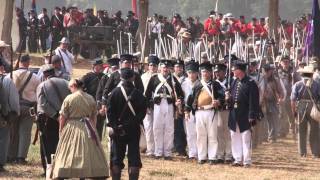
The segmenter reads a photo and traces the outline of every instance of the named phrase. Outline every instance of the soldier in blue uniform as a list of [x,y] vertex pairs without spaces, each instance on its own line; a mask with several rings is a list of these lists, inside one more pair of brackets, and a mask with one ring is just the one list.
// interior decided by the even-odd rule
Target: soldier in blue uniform
[[120,180],[121,176],[121,170],[125,167],[123,162],[126,152],[126,148],[128,153],[128,164],[129,180],[138,180],[139,176],[139,171],[142,166],[139,149],[140,130],[140,126],[142,126],[144,117],[145,117],[147,109],[147,101],[142,92],[134,86],[133,82],[135,74],[130,68],[122,68],[120,73],[121,79],[121,84],[113,90],[108,98],[108,102],[107,107],[108,111],[107,114],[109,121],[108,126],[112,128],[112,132],[111,136],[112,140],[111,145],[111,164],[112,180]]
[[[106,105],[106,101],[108,98],[109,93],[115,88],[117,87],[121,80],[120,77],[120,71],[115,71],[117,72],[112,73],[109,78],[104,88],[102,100],[102,104]],[[131,68],[132,70],[134,56],[130,54],[124,54],[120,56],[120,68]],[[134,81],[134,83],[135,87],[143,93],[144,91],[144,89],[140,74],[139,74],[135,72]]]
[[[98,59],[95,59],[92,65],[92,67],[93,71],[88,73],[82,77],[82,80],[84,84],[84,91],[91,95],[94,99],[95,98],[99,83],[103,76],[103,62],[101,58],[96,58]],[[101,141],[102,138],[103,129],[104,125],[105,115],[98,114],[97,117],[96,127]]]
[[231,141],[232,153],[235,160],[233,163],[234,166],[241,166],[242,164],[246,167],[249,167],[251,164],[251,147],[252,143],[251,136],[251,129],[259,118],[260,113],[259,108],[259,90],[257,85],[254,80],[246,75],[246,68],[247,64],[240,62],[235,62],[233,69],[233,72],[236,79],[233,82],[231,86],[231,92],[226,94],[226,99],[229,103],[230,107],[229,106],[230,112],[228,125],[231,131]]

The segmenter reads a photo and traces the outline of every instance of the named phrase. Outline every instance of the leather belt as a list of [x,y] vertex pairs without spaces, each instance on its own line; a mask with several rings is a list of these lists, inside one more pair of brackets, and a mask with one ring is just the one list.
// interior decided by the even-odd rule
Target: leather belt
[[214,109],[212,105],[207,105],[205,106],[197,107],[198,110],[213,110]]
[[169,95],[165,94],[158,94],[158,95],[153,98],[155,98],[159,97],[160,98],[173,98]]

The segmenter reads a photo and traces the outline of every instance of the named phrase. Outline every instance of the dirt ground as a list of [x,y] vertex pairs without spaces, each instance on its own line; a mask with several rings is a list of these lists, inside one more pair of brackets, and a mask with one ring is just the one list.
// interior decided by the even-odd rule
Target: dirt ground
[[[142,156],[143,164],[140,179],[147,180],[194,180],[233,179],[237,180],[244,179],[262,179],[266,180],[285,179],[320,179],[320,159],[313,159],[310,154],[305,158],[300,158],[297,151],[297,142],[290,138],[284,138],[273,144],[263,144],[253,151],[253,166],[247,169],[236,167],[231,167],[228,165],[215,165],[211,166],[207,164],[203,165],[198,165],[194,160],[193,162],[182,158],[175,158],[171,161],[157,160],[152,159]],[[40,161],[39,144],[35,145],[31,145],[28,157],[28,165],[22,165],[8,164],[5,168],[9,171],[0,175],[0,179],[43,179],[40,175],[43,173]],[[85,61],[80,61],[75,66],[74,77],[79,77],[89,71],[90,71],[91,65]],[[106,137],[103,138],[103,145],[107,153],[107,142]],[[126,168],[123,172],[124,179],[128,179]],[[35,63],[33,64],[38,66],[40,65]]]

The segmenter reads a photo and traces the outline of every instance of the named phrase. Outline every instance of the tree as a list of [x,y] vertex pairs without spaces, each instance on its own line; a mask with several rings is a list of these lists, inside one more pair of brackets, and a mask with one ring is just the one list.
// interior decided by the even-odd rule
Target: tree
[[144,49],[144,53],[145,54],[141,54],[141,57],[145,57],[148,56],[149,52],[148,34],[147,31],[147,22],[149,6],[149,0],[139,0],[139,11],[140,9],[139,16],[139,27],[136,34],[136,42],[138,42],[138,46],[141,52],[142,53],[142,47],[143,49],[140,38],[140,34],[144,37],[146,38],[145,43]]
[[12,41],[11,37],[12,23],[14,7],[14,0],[0,0],[0,4],[4,6],[5,7],[3,13],[2,11],[3,18],[2,27],[1,36],[1,40],[5,41],[7,43],[11,43]]

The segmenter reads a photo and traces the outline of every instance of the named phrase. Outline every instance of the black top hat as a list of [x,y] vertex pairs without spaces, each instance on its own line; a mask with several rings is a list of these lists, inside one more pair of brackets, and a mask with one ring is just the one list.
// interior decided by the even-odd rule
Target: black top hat
[[148,58],[148,64],[150,65],[151,64],[158,65],[159,63],[159,58],[158,57],[154,55],[150,55]]
[[226,71],[227,67],[225,64],[221,63],[217,64],[215,64],[214,69],[215,73],[217,71]]
[[213,66],[208,60],[207,62],[201,63],[199,67],[201,71],[203,70],[212,71],[212,66]]
[[113,66],[119,66],[120,59],[118,58],[110,58],[112,59],[108,59],[107,63],[112,67]]
[[199,64],[196,62],[192,60],[192,61],[187,62],[185,65],[186,71],[198,72],[199,70]]

